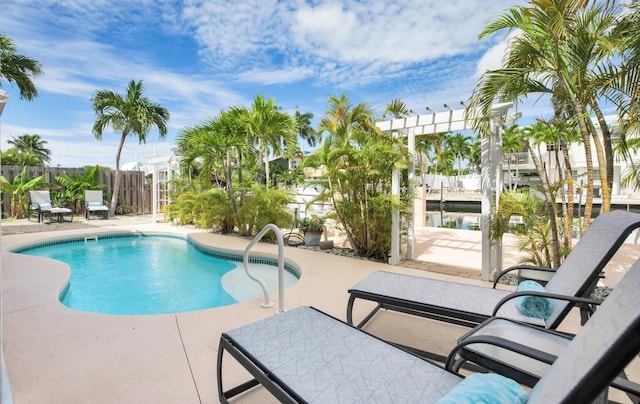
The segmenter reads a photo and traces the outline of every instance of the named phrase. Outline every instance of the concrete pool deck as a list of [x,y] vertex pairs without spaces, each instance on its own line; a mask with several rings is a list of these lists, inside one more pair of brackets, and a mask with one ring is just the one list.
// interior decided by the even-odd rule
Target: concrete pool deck
[[[13,400],[17,404],[62,402],[71,403],[102,402],[171,403],[218,403],[216,380],[216,360],[219,336],[224,331],[273,315],[278,304],[276,290],[271,296],[277,306],[270,308],[260,308],[262,298],[218,308],[169,315],[121,316],[86,313],[67,308],[58,301],[58,295],[67,282],[69,271],[65,264],[48,259],[17,254],[8,252],[16,247],[47,239],[128,230],[151,232],[190,234],[198,242],[228,251],[242,252],[250,240],[224,236],[163,224],[140,224],[129,226],[111,226],[2,236],[2,297],[4,354]],[[285,291],[285,309],[308,304],[341,319],[345,319],[349,288],[373,271],[384,270],[472,284],[489,285],[471,277],[459,277],[406,266],[394,266],[290,247],[285,247],[285,258],[302,270],[301,279]],[[466,329],[459,327],[399,314],[385,312],[376,317],[365,329],[383,338],[446,354]],[[225,363],[225,382],[231,384],[247,380],[246,373],[228,359]],[[276,402],[263,388],[235,400],[241,402]],[[263,255],[276,256],[276,245],[260,243],[253,250]],[[567,330],[575,330],[578,316],[572,316],[567,322]],[[356,307],[356,317],[363,314],[364,304]],[[456,263],[455,255],[449,255],[448,263]]]

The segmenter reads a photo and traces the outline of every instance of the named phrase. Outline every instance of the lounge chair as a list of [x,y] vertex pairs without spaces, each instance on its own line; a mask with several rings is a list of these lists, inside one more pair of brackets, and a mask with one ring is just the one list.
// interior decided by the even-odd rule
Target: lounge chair
[[[469,384],[460,377],[417,356],[312,308],[302,307],[223,333],[219,343],[217,366],[219,400],[223,402],[260,384],[282,402],[385,402],[435,402],[448,395],[460,394],[463,386]],[[573,403],[590,402],[606,393],[608,386],[640,350],[640,315],[637,292],[640,287],[640,270],[630,271],[530,392],[527,403]],[[226,351],[252,375],[253,379],[236,387],[226,390],[223,382],[223,358]],[[474,374],[475,387],[482,394],[496,393],[482,379]]]
[[44,221],[45,217],[49,217],[49,223],[51,223],[54,219],[59,222],[64,221],[65,217],[69,217],[69,221],[73,220],[72,210],[67,208],[53,207],[49,190],[29,190],[29,197],[30,199],[28,217],[30,218],[32,213],[37,213],[37,223]]
[[[581,297],[588,296],[593,290],[603,269],[632,231],[640,226],[640,214],[622,211],[613,211],[598,216],[557,270],[523,265],[510,268],[504,271],[491,288],[437,280],[382,271],[372,273],[348,291],[350,295],[347,308],[347,323],[353,324],[353,306],[357,298],[377,303],[376,307],[356,326],[361,329],[381,308],[415,315],[469,327],[474,327],[494,315],[493,310],[497,303],[515,292],[495,288],[500,278],[511,271],[552,271],[553,275],[545,287],[547,293]],[[575,303],[567,301],[554,301],[550,316],[546,319],[527,317],[518,311],[513,300],[502,306],[498,315],[554,329],[558,327]],[[591,309],[583,305],[584,310]]]
[[108,215],[109,207],[104,204],[103,196],[103,192],[100,190],[85,190],[85,218],[89,221],[91,212],[98,212],[102,213],[104,219],[107,219]]
[[[569,346],[574,335],[540,328],[533,325],[498,317],[492,317],[459,338],[458,343],[451,352],[446,362],[446,369],[457,373],[463,364],[467,362],[473,362],[487,370],[501,374],[530,387],[534,386],[538,381],[548,370],[557,357],[561,355]],[[640,398],[640,385],[621,378],[614,382],[614,386],[634,396],[636,401]],[[564,296],[558,298],[598,305],[600,302],[584,298]],[[628,271],[640,273],[640,259]],[[636,306],[640,302],[640,298],[636,298]],[[626,277],[620,282],[626,282]]]

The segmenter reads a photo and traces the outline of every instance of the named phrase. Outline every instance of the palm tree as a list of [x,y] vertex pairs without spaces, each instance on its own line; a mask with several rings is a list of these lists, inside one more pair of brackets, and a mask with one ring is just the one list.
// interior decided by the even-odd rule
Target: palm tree
[[394,168],[406,169],[408,153],[404,145],[388,133],[381,132],[375,125],[375,116],[366,103],[353,104],[344,92],[340,97],[330,96],[327,109],[318,129],[319,132],[326,132],[326,138],[320,148],[305,159],[304,166],[324,169],[323,190],[319,197],[333,204],[334,211],[354,250],[359,255],[378,258],[387,256],[390,246],[391,220],[390,212],[393,207],[401,209],[407,206],[413,195],[404,199],[398,199],[392,195],[390,174]]
[[[590,221],[593,199],[593,171],[591,141],[595,145],[603,183],[607,183],[607,159],[588,113],[588,107],[597,112],[597,97],[602,93],[603,85],[595,74],[609,59],[619,39],[613,36],[615,19],[610,14],[615,2],[592,2],[585,0],[532,0],[529,7],[517,7],[509,9],[483,30],[479,38],[504,30],[518,30],[518,34],[511,41],[504,59],[504,68],[485,72],[478,82],[471,99],[469,110],[476,117],[489,117],[492,104],[497,100],[516,100],[534,93],[551,93],[554,105],[561,106],[557,113],[565,109],[575,119],[581,134],[587,167],[587,196],[584,214],[586,227]],[[484,136],[488,135],[489,119],[476,119],[473,124]],[[602,184],[606,192],[604,198],[610,198],[607,184]],[[608,209],[609,199],[603,203],[603,210]],[[605,127],[605,143],[608,141]]]
[[437,157],[440,152],[440,146],[442,142],[442,138],[441,134],[437,133],[435,134],[431,134],[419,136],[416,137],[415,148],[420,168],[421,182],[423,186],[429,185],[428,192],[431,191],[433,184],[426,184],[427,179],[426,177],[430,165],[432,153],[434,153],[436,161],[437,163]]
[[37,166],[43,166],[51,160],[51,150],[46,148],[45,146],[48,142],[40,137],[42,136],[36,134],[32,135],[26,134],[18,137],[19,138],[12,137],[12,139],[7,141],[8,144],[13,145],[19,154],[23,156],[25,160],[30,162],[37,161]]
[[297,126],[297,132],[298,136],[306,141],[310,147],[314,147],[322,141],[322,137],[321,134],[317,133],[311,124],[311,119],[312,121],[314,115],[310,112],[300,113],[296,106],[295,116],[294,116]]
[[[433,148],[437,155],[440,151],[440,146],[442,142],[442,137],[440,133],[435,133],[433,134],[424,134],[416,137],[415,144],[416,159],[420,169],[421,184],[426,185],[426,178],[427,164],[429,160],[429,154]],[[406,116],[412,112],[402,100],[396,98],[386,105],[382,116],[384,120],[388,116],[398,119]]]
[[392,100],[389,104],[387,104],[383,113],[383,118],[386,118],[387,115],[390,115],[395,118],[400,118],[409,115],[410,111],[404,102],[397,98]]
[[[244,190],[240,190],[240,199],[236,201],[234,188],[235,180],[242,184],[243,179],[242,170],[244,156],[249,152],[249,146],[253,140],[247,134],[238,120],[238,113],[243,113],[241,108],[233,107],[228,110],[224,111],[217,117],[205,121],[195,126],[187,128],[177,135],[177,150],[182,159],[183,166],[188,167],[193,165],[197,162],[200,180],[210,186],[213,173],[217,178],[221,172],[225,190],[230,202],[235,220],[238,213],[238,205],[243,203]],[[237,175],[232,174],[234,166],[237,171]]]
[[[502,149],[504,153],[508,153],[507,160],[507,167],[508,177],[510,178],[508,190],[512,190],[517,188],[519,178],[518,165],[518,153],[522,152],[524,148],[524,144],[522,140],[520,127],[516,124],[503,128],[502,141]],[[513,160],[516,164],[515,181],[512,181],[511,168],[511,163]]]
[[114,215],[117,203],[121,175],[120,168],[121,153],[127,136],[132,133],[136,134],[140,143],[146,143],[146,136],[154,126],[158,129],[160,138],[164,138],[167,133],[167,122],[170,115],[168,110],[153,102],[143,94],[143,81],[130,80],[125,96],[109,90],[101,90],[96,92],[92,98],[93,108],[96,114],[96,120],[93,127],[93,133],[97,140],[101,140],[104,130],[110,126],[114,132],[122,134],[116,156],[116,172],[112,199],[108,215],[109,218]]
[[257,144],[258,154],[258,172],[257,179],[258,183],[262,183],[263,166],[266,177],[266,186],[269,187],[269,169],[268,164],[263,160],[266,154],[267,161],[271,150],[276,154],[280,154],[284,150],[290,153],[295,153],[297,149],[296,122],[290,115],[282,111],[280,107],[276,105],[273,98],[266,100],[262,94],[257,94],[254,99],[251,109],[238,108],[237,112],[237,116],[241,124],[254,139]]
[[457,133],[445,137],[446,147],[455,155],[458,165],[458,175],[462,175],[462,160],[467,157],[470,151],[470,142],[472,138],[461,133]]
[[[557,210],[555,198],[555,193],[552,192],[552,185],[549,180],[548,174],[539,158],[540,151],[539,146],[543,139],[548,139],[548,132],[546,127],[541,123],[537,123],[525,129],[523,140],[525,146],[529,152],[541,182],[542,187],[545,200],[545,204],[550,223],[550,230],[552,243],[551,256],[552,267],[557,268],[560,264],[560,251],[558,230],[557,221]],[[537,153],[534,149],[533,145],[537,146]]]
[[32,78],[39,77],[42,73],[42,69],[40,63],[36,60],[18,53],[14,41],[4,34],[0,34],[0,88],[3,79],[15,84],[20,89],[20,97],[30,101],[37,97],[38,93]]
[[345,93],[342,93],[340,97],[330,96],[328,108],[317,129],[321,133],[325,131],[331,136],[339,140],[347,140],[352,129],[371,130],[375,128],[375,124],[372,119],[373,112],[366,103],[360,103],[354,107]]
[[623,57],[620,65],[610,64],[606,70],[610,77],[609,86],[606,87],[618,109],[618,116],[626,117],[625,122],[628,127],[627,132],[632,132],[640,128],[640,32],[637,28],[640,24],[640,3],[635,1],[628,5],[628,13],[625,13],[619,21],[614,31],[614,36],[623,39],[619,45]]
[[470,145],[470,149],[468,159],[469,166],[473,168],[475,173],[479,173],[481,168],[481,143],[479,139],[474,139]]

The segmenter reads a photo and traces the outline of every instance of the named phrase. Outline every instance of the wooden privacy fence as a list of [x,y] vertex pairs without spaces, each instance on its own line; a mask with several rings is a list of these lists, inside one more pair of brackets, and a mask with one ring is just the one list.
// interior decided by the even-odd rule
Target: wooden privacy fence
[[[124,204],[130,206],[133,214],[147,214],[152,213],[152,207],[153,203],[152,194],[152,185],[147,180],[143,171],[121,171],[121,179],[119,191],[119,205]],[[62,176],[65,171],[70,178],[75,174],[83,175],[93,167],[85,168],[36,167],[27,167],[27,175],[31,178],[44,175],[44,185],[40,188],[45,189],[49,189],[56,192],[64,191],[64,187],[54,179],[57,176]],[[112,195],[115,178],[115,170],[100,169],[99,174],[100,183],[107,185],[103,190],[107,202],[110,203],[110,196]],[[2,166],[1,169],[2,174],[9,182],[13,184],[15,177],[19,175],[23,170],[23,166]],[[2,218],[8,217],[10,213],[10,201],[11,195],[3,192],[2,195]]]

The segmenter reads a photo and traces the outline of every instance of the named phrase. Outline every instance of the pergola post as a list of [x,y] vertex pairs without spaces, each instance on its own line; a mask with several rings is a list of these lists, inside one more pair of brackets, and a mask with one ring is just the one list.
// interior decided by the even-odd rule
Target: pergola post
[[[408,183],[411,191],[410,195],[414,196],[415,192],[413,188],[415,185],[415,134],[413,130],[409,130],[408,137],[409,162],[408,163]],[[407,244],[406,257],[410,259],[413,257],[414,245],[414,225],[415,205],[412,201],[410,205],[409,216],[407,222]]]
[[497,208],[499,200],[499,196],[502,189],[502,126],[500,123],[501,119],[497,117],[491,121],[491,126],[492,137],[481,139],[481,191],[482,195],[481,214],[482,248],[482,264],[481,279],[487,281],[493,280],[498,272],[502,269],[502,245],[501,240],[495,241],[491,239],[491,234],[490,229],[492,221],[492,214]]
[[[400,216],[398,208],[393,208],[391,213],[392,215],[392,223],[391,246],[391,255],[389,259],[389,264],[394,265],[399,265],[400,261],[400,222]],[[392,195],[400,195],[400,175],[401,173],[399,169],[394,167],[392,173]]]

